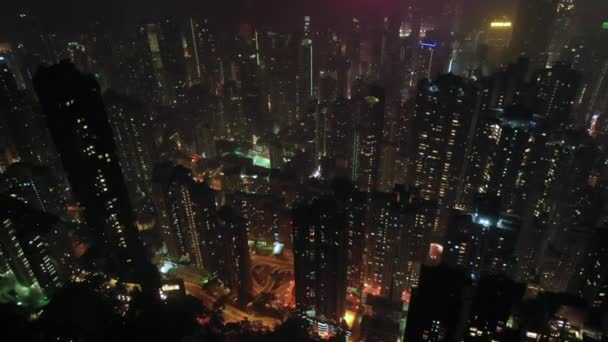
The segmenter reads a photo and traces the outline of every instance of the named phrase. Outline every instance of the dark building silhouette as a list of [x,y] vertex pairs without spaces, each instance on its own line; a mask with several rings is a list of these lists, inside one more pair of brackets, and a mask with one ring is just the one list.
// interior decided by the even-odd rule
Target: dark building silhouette
[[446,236],[444,262],[454,268],[459,267],[465,269],[467,273],[476,278],[483,274],[507,274],[514,265],[514,252],[521,228],[521,220],[515,215],[501,212],[500,199],[488,195],[479,197],[474,208],[470,212],[454,211],[449,221]]
[[219,209],[219,221],[218,225],[220,229],[217,238],[223,241],[220,243],[216,252],[216,257],[222,258],[226,261],[226,265],[221,271],[222,279],[238,296],[238,301],[243,304],[248,303],[252,298],[252,281],[250,273],[251,265],[247,236],[247,232],[244,220],[235,210],[226,206]]
[[555,5],[555,15],[553,25],[552,27],[547,29],[550,33],[550,39],[547,47],[548,63],[550,65],[559,60],[564,60],[567,55],[563,52],[573,48],[574,47],[570,44],[573,37],[575,25],[574,26],[575,14],[577,7],[577,2],[574,0],[556,0]]
[[61,157],[62,163],[76,199],[85,210],[86,223],[94,228],[98,245],[102,247],[113,262],[114,272],[123,278],[133,281],[141,281],[144,277],[142,270],[146,262],[144,252],[135,225],[127,190],[119,163],[111,129],[101,96],[99,86],[92,75],[83,75],[68,61],[53,66],[40,68],[34,80],[35,88],[47,119],[49,130]]
[[[56,157],[49,138],[43,116],[34,104],[34,100],[27,91],[20,89],[14,74],[3,59],[0,62],[0,151],[4,154],[3,159],[8,155],[11,162],[17,160],[37,164],[43,164],[55,166]],[[0,172],[6,167],[5,162],[0,162]]]
[[590,307],[605,309],[608,304],[608,266],[607,262],[608,258],[608,231],[604,228],[597,228],[591,235],[587,252],[579,266],[578,272],[572,280],[570,286],[576,293],[584,299]]
[[470,281],[467,275],[462,271],[450,269],[446,266],[439,266],[433,267],[423,266],[420,275],[420,281],[418,287],[413,290],[409,309],[404,341],[457,341],[461,337],[467,318],[467,313],[471,298]]
[[165,17],[158,24],[159,31],[158,42],[158,46],[167,83],[166,88],[166,93],[173,104],[182,101],[184,96],[183,92],[186,82],[186,63],[184,59],[184,48],[182,40],[182,33],[178,24],[173,18]]
[[489,276],[481,278],[475,292],[475,296],[473,300],[467,325],[467,329],[463,336],[463,341],[475,341],[502,340],[506,338],[508,329],[507,324],[510,317],[515,308],[517,308],[521,301],[525,290],[525,285],[515,283],[504,275],[497,276]]

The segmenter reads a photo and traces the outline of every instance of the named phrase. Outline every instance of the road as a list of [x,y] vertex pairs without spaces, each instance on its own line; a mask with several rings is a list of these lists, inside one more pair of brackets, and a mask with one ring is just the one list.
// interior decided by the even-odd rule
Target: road
[[273,271],[272,267],[264,264],[257,264],[256,266],[252,267],[251,274],[252,279],[253,283],[253,293],[257,295],[262,292],[263,292],[267,284],[272,281],[272,271]]
[[194,283],[200,283],[205,276],[206,276],[206,272],[191,267],[185,266],[181,266],[181,267],[170,270],[170,276]]
[[251,255],[252,267],[259,265],[267,265],[275,267],[278,271],[293,271],[293,260],[285,258],[282,258],[274,256],[264,256],[256,254]]
[[[260,322],[263,327],[274,329],[282,323],[281,320],[270,317],[261,316],[243,311],[229,304],[225,304],[222,314],[225,323],[235,323],[247,320],[253,323]],[[206,292],[197,284],[186,281],[185,284],[186,292],[202,301],[205,306],[211,309],[216,300],[216,298]]]
[[202,301],[204,305],[208,308],[213,308],[216,298],[210,295],[206,292],[197,284],[188,281],[184,281],[184,283],[187,294],[191,295],[197,298]]
[[[271,293],[275,295],[276,300],[271,303],[278,310],[295,307],[295,299],[293,289],[294,284],[293,279],[293,258],[285,258],[273,256],[252,255],[252,268],[253,290],[254,295],[258,296],[262,293]],[[279,277],[278,274],[284,274],[287,273],[288,277]],[[253,276],[254,268],[258,273],[258,277]]]

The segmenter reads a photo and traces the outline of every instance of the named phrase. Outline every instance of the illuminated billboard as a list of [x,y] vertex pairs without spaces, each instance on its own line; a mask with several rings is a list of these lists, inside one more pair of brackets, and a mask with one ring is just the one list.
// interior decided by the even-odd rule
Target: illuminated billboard
[[442,245],[437,243],[432,243],[430,244],[429,253],[429,259],[432,261],[440,261],[443,253],[443,249],[444,249]]
[[510,22],[491,22],[490,25],[491,28],[510,28],[512,27],[512,23]]
[[420,42],[420,46],[424,47],[428,47],[432,48],[437,47],[437,43],[433,42]]

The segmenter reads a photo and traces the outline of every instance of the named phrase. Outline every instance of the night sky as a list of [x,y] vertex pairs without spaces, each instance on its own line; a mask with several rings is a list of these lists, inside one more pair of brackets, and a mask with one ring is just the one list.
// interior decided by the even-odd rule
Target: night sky
[[[300,22],[296,19],[308,12],[318,24],[335,23],[355,15],[384,15],[402,7],[408,0],[308,0],[304,1],[286,0],[110,0],[21,0],[19,1],[4,1],[0,13],[0,40],[7,40],[14,35],[16,13],[24,10],[36,16],[41,24],[51,31],[72,34],[79,33],[89,20],[99,18],[117,28],[127,25],[131,25],[147,18],[155,18],[168,15],[181,16],[192,14],[213,18],[227,25],[245,21],[250,21],[257,25],[269,26],[281,29]],[[463,0],[465,4],[465,24],[474,25],[473,20],[482,18],[489,14],[503,14],[512,15],[518,2],[510,0]],[[579,17],[584,27],[598,27],[601,21],[608,18],[608,0],[578,0]],[[422,2],[427,9],[432,11],[448,0],[412,0]]]

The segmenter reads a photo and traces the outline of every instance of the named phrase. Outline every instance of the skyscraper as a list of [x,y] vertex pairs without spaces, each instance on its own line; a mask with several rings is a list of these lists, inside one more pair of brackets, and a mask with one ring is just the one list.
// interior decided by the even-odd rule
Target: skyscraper
[[370,294],[387,298],[396,301],[402,301],[406,293],[411,291],[411,286],[418,284],[418,274],[420,265],[426,261],[430,246],[429,236],[426,231],[428,227],[427,214],[427,206],[418,199],[416,191],[398,185],[389,193],[374,193],[369,196],[366,223],[367,232],[365,241],[366,265],[364,291]]
[[[227,263],[226,267],[222,271],[223,279],[226,283],[238,296],[239,302],[243,304],[248,303],[252,298],[251,260],[249,253],[247,230],[243,218],[238,212],[231,208],[224,206],[219,211],[220,222],[219,223],[218,238],[224,242],[218,245],[219,248],[216,253],[217,257],[223,258]],[[211,240],[214,237],[206,237]]]
[[491,21],[488,26],[485,41],[489,48],[496,49],[496,52],[501,52],[505,49],[509,47],[511,41],[513,28],[512,22],[505,18],[495,20]]
[[505,210],[513,209],[517,202],[516,185],[517,179],[520,172],[520,167],[525,154],[525,150],[528,146],[528,141],[530,137],[530,132],[537,123],[534,119],[532,114],[523,106],[511,106],[502,111],[497,112],[498,124],[492,127],[493,134],[497,139],[494,152],[485,168],[490,173],[490,177],[487,187],[487,192],[501,198],[503,206]]
[[183,92],[186,82],[186,63],[184,58],[187,42],[183,37],[179,26],[174,19],[168,17],[161,20],[158,26],[160,28],[159,45],[163,68],[166,72],[167,90],[167,94],[172,101],[182,101],[184,96]]
[[156,226],[163,240],[167,255],[174,259],[179,259],[182,255],[183,250],[181,240],[181,236],[174,228],[171,215],[169,211],[171,207],[168,202],[169,198],[167,194],[169,187],[171,184],[175,166],[170,163],[166,162],[157,164],[154,167],[152,179],[151,192],[150,198],[154,206],[156,217]]
[[588,182],[597,151],[596,146],[586,134],[578,132],[556,130],[541,126],[536,128],[525,152],[516,186],[520,203],[517,210],[522,218],[522,236],[518,249],[518,279],[528,280],[539,271],[543,273],[542,278],[543,285],[556,291],[563,291],[576,269],[589,229],[593,224],[592,189]]
[[269,138],[268,146],[269,145],[270,164],[273,169],[281,169],[284,164],[284,148],[282,144],[279,136],[275,134],[271,134]]
[[133,67],[138,69],[135,77],[141,79],[143,85],[153,80],[158,84],[158,88],[150,88],[146,87],[138,91],[146,92],[157,96],[158,103],[168,104],[169,100],[169,96],[170,88],[167,80],[166,69],[161,53],[161,43],[160,45],[161,35],[159,25],[154,23],[146,23],[138,27],[137,56],[135,63],[139,64]]
[[378,190],[386,192],[391,190],[396,182],[397,177],[396,175],[404,172],[402,163],[399,163],[399,147],[395,144],[387,142],[382,143],[382,149],[380,157],[379,170]]
[[197,267],[202,269],[204,266],[204,259],[202,245],[202,232],[203,226],[199,224],[199,219],[202,218],[197,209],[199,203],[195,200],[193,192],[196,185],[189,171],[181,166],[176,166],[172,171],[165,195],[167,199],[167,213],[171,224],[168,244],[176,250],[178,257],[186,257]]
[[223,84],[224,80],[221,78],[220,71],[221,62],[217,55],[215,38],[209,27],[209,20],[205,18],[201,19],[190,17],[187,24],[188,27],[186,37],[189,50],[193,58],[194,65],[192,74],[194,75],[193,80],[198,81],[207,81],[216,84]]
[[296,98],[297,104],[301,113],[299,113],[301,116],[308,102],[315,98],[317,88],[316,83],[318,79],[316,71],[317,66],[315,62],[315,53],[314,48],[315,44],[313,39],[314,37],[310,27],[311,24],[309,15],[304,18],[304,25],[303,38],[299,47],[298,68]]
[[102,99],[99,86],[93,76],[81,74],[70,62],[63,62],[56,65],[40,69],[34,80],[35,88],[47,119],[48,126],[60,156],[74,195],[84,209],[87,223],[94,228],[98,244],[103,247],[114,262],[115,272],[123,278],[133,281],[142,281],[144,276],[139,270],[147,261],[135,226],[127,191],[119,164],[112,132]]
[[353,119],[354,127],[352,151],[352,157],[350,165],[352,181],[356,184],[359,189],[366,192],[372,192],[377,190],[379,181],[381,148],[383,136],[385,109],[385,95],[384,90],[381,86],[372,85],[365,89],[361,97],[355,100],[358,106]]
[[32,266],[27,258],[22,246],[17,239],[17,234],[15,226],[11,219],[7,218],[2,220],[2,226],[0,238],[0,253],[2,254],[4,266],[1,268],[5,268],[4,272],[11,270],[18,281],[25,286],[33,286],[37,281]]
[[110,92],[106,92],[104,99],[107,106],[110,125],[111,125],[120,163],[132,200],[135,200],[142,196],[141,194],[147,195],[150,191],[150,183],[152,176],[152,158],[153,156],[151,148],[152,142],[148,139],[149,127],[150,122],[144,113],[143,106],[135,100]]
[[[529,61],[521,56],[516,63],[510,64],[490,77],[483,79],[476,83],[477,99],[476,111],[473,117],[467,142],[465,166],[462,173],[465,178],[461,180],[462,191],[459,191],[457,203],[460,207],[471,208],[477,194],[489,192],[496,194],[498,190],[490,185],[492,181],[494,185],[505,176],[510,179],[511,183],[507,183],[507,187],[513,188],[512,180],[518,174],[512,172],[514,167],[517,172],[519,161],[523,152],[520,147],[527,141],[530,130],[536,123],[528,105],[521,105],[528,102],[529,87],[525,80]],[[495,163],[511,166],[511,171],[505,170]],[[503,188],[501,196],[510,199],[511,192],[505,193]]]
[[158,34],[154,25],[138,25],[135,39],[132,44],[133,52],[120,67],[120,72],[119,79],[122,81],[115,88],[130,96],[135,96],[141,99],[146,99],[151,104],[157,105],[163,102],[163,88],[165,85],[165,80],[162,70],[162,62],[160,59],[158,41]]
[[585,134],[569,132],[562,137],[549,142],[546,147],[548,151],[547,160],[547,172],[544,182],[544,188],[542,194],[538,200],[534,214],[539,224],[544,228],[546,233],[543,240],[543,254],[540,261],[541,283],[545,288],[555,291],[566,291],[571,278],[578,272],[579,263],[585,253],[588,241],[592,234],[591,228],[595,223],[596,212],[591,204],[594,200],[594,193],[588,181],[598,150],[594,142]]
[[351,288],[358,289],[362,286],[365,267],[363,263],[366,244],[365,237],[365,214],[367,206],[367,196],[364,192],[355,191],[350,195],[352,199],[351,204],[349,205],[347,221],[348,227],[348,254],[347,277],[347,285]]
[[518,9],[513,31],[513,37],[511,47],[513,57],[523,54],[527,55],[530,59],[533,68],[545,67],[547,60],[546,50],[549,43],[552,31],[548,29],[553,26],[555,21],[557,0],[532,0],[528,1],[520,1]]
[[418,62],[418,74],[420,78],[432,79],[438,71],[434,67],[436,63],[435,59],[437,58],[438,43],[433,41],[426,41],[420,43],[418,54],[419,59]]
[[578,271],[570,285],[572,289],[585,299],[590,307],[599,308],[607,304],[608,290],[608,266],[606,262],[608,254],[607,244],[608,238],[608,232],[603,228],[598,228],[592,233],[587,252],[580,264]]
[[0,60],[0,130],[2,130],[2,139],[0,139],[0,148],[7,152],[11,150],[15,153],[20,160],[35,164],[43,164],[55,166],[56,158],[55,152],[52,147],[46,126],[45,128],[44,118],[34,105],[33,100],[26,91],[19,89],[16,81],[15,76],[6,63]]
[[344,314],[347,282],[347,217],[346,213],[338,200],[330,195],[315,199],[311,204],[298,205],[294,210],[294,261],[296,308],[301,315],[330,322],[338,326]]
[[[402,249],[400,244],[404,221],[399,214],[399,204],[396,200],[396,195],[389,193],[379,193],[370,195],[367,224],[369,230],[366,241],[367,265],[365,284],[365,290],[375,295],[381,295],[390,298],[393,287],[393,278],[397,274],[396,266],[403,263],[399,258],[398,252]],[[400,294],[396,297],[400,298]]]
[[449,74],[442,75],[435,81],[423,80],[419,82],[415,111],[416,143],[418,147],[415,156],[415,186],[420,189],[421,198],[437,201],[438,209],[432,233],[435,236],[439,236],[444,226],[448,208],[452,206],[456,195],[456,190],[460,181],[462,164],[470,124],[475,107],[473,93],[470,86],[462,78]]
[[0,181],[0,184],[4,183],[4,190],[10,196],[18,199],[43,212],[48,212],[61,217],[65,217],[67,202],[69,196],[65,182],[62,177],[60,177],[47,166],[36,166],[26,163],[18,162],[9,166]]
[[567,126],[571,118],[571,110],[573,107],[577,93],[580,80],[580,74],[569,65],[564,63],[555,63],[551,68],[537,71],[534,75],[532,79],[535,95],[534,108],[534,112],[545,117],[549,126],[555,128],[562,128]]
[[514,265],[514,254],[521,227],[521,222],[518,216],[501,211],[500,199],[492,196],[479,196],[474,209],[469,212],[454,212],[449,220],[445,241],[444,262],[452,267],[458,267],[466,270],[468,274],[477,279],[484,274],[508,274]]
[[576,0],[557,0],[557,5],[555,11],[555,17],[552,30],[550,30],[551,36],[547,49],[548,58],[547,62],[547,66],[551,66],[555,62],[561,59],[562,55],[561,54],[564,48],[568,46],[574,31],[574,17],[576,8],[575,4]]
[[55,229],[57,218],[39,211],[15,199],[2,195],[0,199],[0,259],[4,258],[19,283],[25,287],[39,286],[47,296],[51,296],[66,280],[65,276],[60,269],[59,261],[52,256],[47,238],[49,232]]
[[359,19],[353,18],[346,42],[347,48],[346,52],[347,56],[351,61],[350,67],[348,71],[347,97],[351,95],[351,91],[352,85],[355,79],[361,75],[361,27]]

